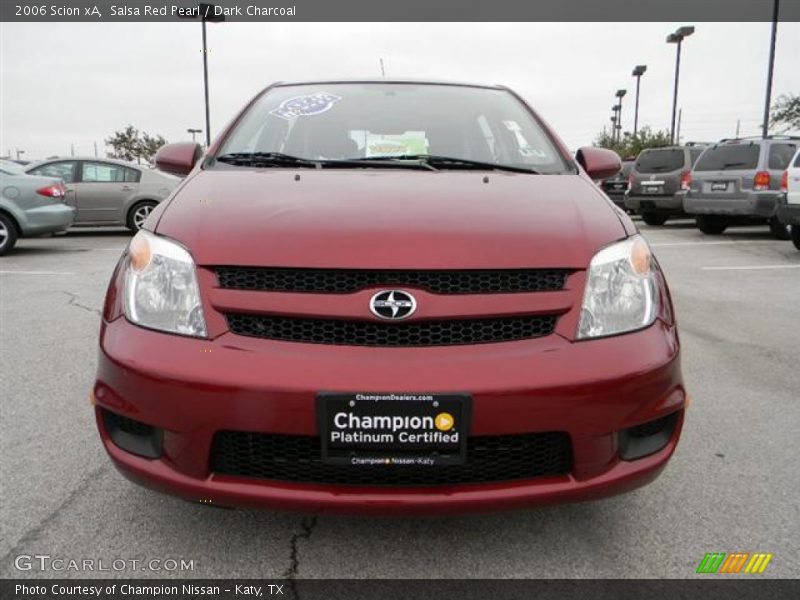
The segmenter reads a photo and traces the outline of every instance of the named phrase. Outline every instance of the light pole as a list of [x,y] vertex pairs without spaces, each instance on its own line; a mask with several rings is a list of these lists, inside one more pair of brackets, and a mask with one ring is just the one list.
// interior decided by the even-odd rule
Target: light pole
[[682,40],[693,34],[695,30],[695,26],[682,26],[673,33],[669,34],[666,39],[667,43],[673,43],[677,44],[676,60],[673,103],[671,125],[670,143],[674,145],[678,89]]
[[209,95],[207,49],[206,22],[221,22],[225,20],[225,15],[216,15],[216,5],[201,3],[198,6],[196,15],[194,11],[190,14],[179,14],[177,18],[184,18],[193,19],[200,18],[202,27],[202,45],[204,86],[205,117],[206,147],[210,146],[210,118]]
[[616,142],[616,111],[615,114],[610,117],[610,118],[612,125],[612,142]]
[[619,130],[618,141],[621,141],[622,132],[621,119],[622,105],[622,101],[628,90],[620,89],[616,92],[615,96],[618,100],[618,115],[617,126]]
[[619,126],[620,117],[619,112],[621,108],[619,104],[612,105],[614,127],[613,134],[613,138],[615,142],[617,141]]
[[195,135],[199,133],[202,133],[203,129],[196,129],[190,128],[186,130],[192,135],[192,141],[195,142],[196,140]]
[[766,138],[768,135],[771,95],[774,66],[776,42],[778,20],[779,8],[779,0],[774,0],[772,26],[770,50],[769,56],[768,71],[764,112],[764,118],[762,126],[762,137]]
[[639,96],[640,92],[640,82],[641,76],[645,73],[647,68],[646,65],[637,65],[632,72],[632,76],[636,77],[636,89],[635,110],[634,125],[633,136],[636,137],[638,129]]

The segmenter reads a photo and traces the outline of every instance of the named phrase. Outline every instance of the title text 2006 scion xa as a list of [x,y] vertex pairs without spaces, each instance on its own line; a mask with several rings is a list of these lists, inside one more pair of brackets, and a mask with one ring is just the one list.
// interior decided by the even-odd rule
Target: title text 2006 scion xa
[[254,98],[202,157],[196,144],[164,146],[155,160],[161,169],[187,176],[171,197],[156,208],[123,256],[112,279],[103,315],[98,376],[92,393],[102,442],[116,465],[128,478],[157,490],[208,503],[308,511],[375,513],[482,511],[602,497],[636,488],[655,479],[675,451],[687,402],[679,366],[679,343],[670,297],[662,273],[645,240],[593,182],[612,176],[621,167],[617,156],[603,149],[582,148],[573,160],[561,142],[519,97],[504,87],[384,80],[275,84]]

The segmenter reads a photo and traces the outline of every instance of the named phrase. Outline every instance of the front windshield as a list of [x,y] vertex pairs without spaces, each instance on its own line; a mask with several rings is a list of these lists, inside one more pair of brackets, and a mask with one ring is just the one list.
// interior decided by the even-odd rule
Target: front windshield
[[219,155],[243,153],[280,153],[311,160],[376,159],[388,160],[403,156],[431,155],[526,168],[539,173],[561,173],[569,171],[570,167],[540,125],[522,103],[506,90],[451,85],[389,83],[340,83],[274,87],[256,101],[222,146]]

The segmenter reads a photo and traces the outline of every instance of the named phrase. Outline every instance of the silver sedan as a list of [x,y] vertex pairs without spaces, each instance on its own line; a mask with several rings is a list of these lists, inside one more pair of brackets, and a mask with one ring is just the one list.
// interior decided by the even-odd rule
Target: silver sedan
[[112,159],[88,157],[71,157],[44,161],[26,167],[27,173],[56,177],[64,180],[67,192],[66,203],[77,208],[74,226],[125,226],[135,231],[140,228],[155,206],[169,195],[181,180],[177,177],[143,166]]
[[0,255],[7,254],[14,246],[18,238],[57,232],[67,229],[72,223],[75,216],[75,209],[64,204],[65,188],[60,178],[27,175],[20,166],[10,161],[0,160]]

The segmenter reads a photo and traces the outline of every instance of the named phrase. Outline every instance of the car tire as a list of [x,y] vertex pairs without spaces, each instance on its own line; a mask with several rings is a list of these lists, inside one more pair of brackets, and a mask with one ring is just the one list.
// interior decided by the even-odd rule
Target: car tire
[[777,240],[790,240],[792,235],[791,226],[781,223],[775,215],[769,221],[769,227],[772,234]]
[[792,225],[791,230],[791,239],[793,244],[797,250],[800,250],[800,225]]
[[709,235],[721,235],[727,228],[729,223],[726,217],[718,215],[696,215],[696,227],[703,233]]
[[665,214],[656,213],[652,212],[643,212],[641,216],[643,220],[647,225],[654,226],[659,226],[664,225],[667,220],[668,220],[669,216]]
[[126,225],[131,231],[136,232],[140,230],[144,222],[158,203],[150,200],[146,200],[137,203],[129,209]]
[[0,213],[0,256],[4,255],[11,251],[15,245],[18,238],[18,234],[16,225],[12,219],[4,214]]

